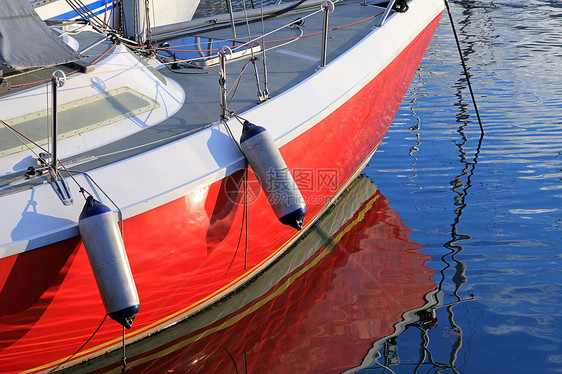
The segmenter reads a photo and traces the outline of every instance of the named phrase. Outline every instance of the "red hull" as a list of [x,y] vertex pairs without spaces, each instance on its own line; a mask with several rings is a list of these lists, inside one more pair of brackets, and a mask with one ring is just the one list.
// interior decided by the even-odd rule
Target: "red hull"
[[[259,195],[259,189],[250,189],[250,197],[258,196],[248,203],[248,250],[245,256],[241,203],[242,193],[242,171],[229,177],[148,212],[126,220],[124,224],[125,244],[141,302],[141,308],[133,327],[127,333],[127,339],[137,339],[191,313],[222,294],[240,284],[271,258],[279,254],[296,235],[294,229],[281,225],[276,219],[263,193]],[[34,372],[53,368],[67,359],[87,340],[102,320],[105,314],[84,248],[77,237],[66,241],[0,260],[0,372]],[[308,207],[307,222],[319,214],[329,201],[355,174],[376,148],[384,136],[416,70],[438,22],[436,18],[396,59],[371,82],[329,116],[281,149],[287,165],[293,170]],[[77,362],[89,355],[98,355],[121,342],[121,327],[112,321],[106,321],[87,345],[69,361]],[[255,177],[250,173],[250,186],[256,186]]]
[[[364,202],[350,219],[346,222],[328,239],[324,236],[332,221],[319,229],[321,239],[309,259],[284,277],[268,292],[243,308],[207,326],[141,354],[127,358],[127,372],[167,372],[212,373],[235,372],[234,361],[239,372],[304,373],[339,373],[359,365],[374,341],[393,334],[395,324],[401,321],[404,312],[420,308],[425,304],[424,296],[435,289],[435,283],[430,279],[434,272],[423,265],[430,257],[417,252],[422,246],[408,239],[410,231],[394,211],[388,207],[388,201],[378,191]],[[298,261],[298,257],[313,244],[315,239],[298,244],[279,267]],[[119,372],[122,366],[120,362],[99,371]],[[246,355],[247,369],[243,360]],[[329,213],[337,215],[341,211]],[[242,298],[250,297],[243,293]]]

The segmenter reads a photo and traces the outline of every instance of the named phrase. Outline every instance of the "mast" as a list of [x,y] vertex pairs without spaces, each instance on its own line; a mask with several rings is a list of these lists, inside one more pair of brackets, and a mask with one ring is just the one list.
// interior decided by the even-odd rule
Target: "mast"
[[125,38],[135,41],[140,44],[145,44],[148,39],[149,22],[148,21],[148,4],[147,0],[122,0],[119,4],[118,10],[121,15],[118,19],[119,28],[123,30]]

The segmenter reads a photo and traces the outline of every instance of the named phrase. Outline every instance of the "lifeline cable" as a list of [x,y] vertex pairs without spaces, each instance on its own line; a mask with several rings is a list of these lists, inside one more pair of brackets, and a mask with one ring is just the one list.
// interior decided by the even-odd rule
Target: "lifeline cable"
[[[20,136],[35,146],[47,153],[50,153],[43,147],[6,123],[6,122],[0,119],[0,124],[4,125],[9,130],[14,133]],[[85,197],[85,193],[91,196],[93,195],[90,192],[84,188],[79,183],[68,170],[65,165],[61,161],[58,157],[56,160],[76,184],[79,188],[80,193]],[[41,157],[28,145],[30,144],[24,144],[27,148],[39,158]],[[59,170],[54,170],[50,168],[53,172],[53,173],[57,174]],[[17,139],[21,141],[20,137]]]
[[472,88],[468,71],[462,52],[457,33],[455,28],[454,23],[448,2],[448,0],[444,0],[447,10],[450,22],[452,28],[456,43],[459,55],[467,81],[467,83],[475,110],[480,128],[482,134],[484,134],[484,130],[483,127],[476,102]]

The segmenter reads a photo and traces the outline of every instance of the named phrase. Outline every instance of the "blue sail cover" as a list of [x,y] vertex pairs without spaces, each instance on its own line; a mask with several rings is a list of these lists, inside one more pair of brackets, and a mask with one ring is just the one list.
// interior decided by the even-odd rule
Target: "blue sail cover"
[[27,0],[1,0],[0,9],[0,67],[5,66],[16,68],[51,66],[78,60],[80,56],[60,39],[57,34],[44,24]]

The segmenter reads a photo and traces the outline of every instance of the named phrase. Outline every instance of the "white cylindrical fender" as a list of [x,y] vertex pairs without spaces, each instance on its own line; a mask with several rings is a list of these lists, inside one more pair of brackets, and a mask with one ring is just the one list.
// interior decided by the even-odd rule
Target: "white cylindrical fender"
[[302,227],[306,213],[306,205],[298,187],[294,180],[273,139],[269,132],[263,127],[254,125],[245,120],[240,141],[241,148],[244,154],[257,177],[277,217],[282,223],[300,230]]
[[110,317],[127,328],[131,327],[140,305],[137,291],[132,274],[115,213],[111,211],[108,207],[89,196],[79,218],[79,229],[96,281],[105,310]]

